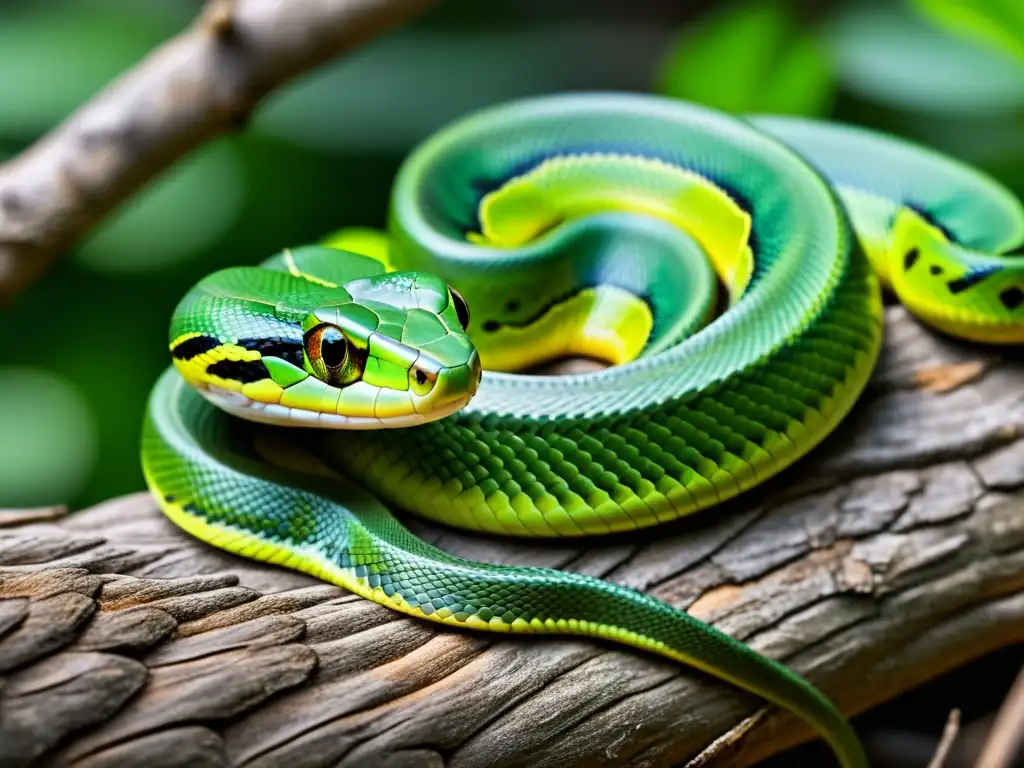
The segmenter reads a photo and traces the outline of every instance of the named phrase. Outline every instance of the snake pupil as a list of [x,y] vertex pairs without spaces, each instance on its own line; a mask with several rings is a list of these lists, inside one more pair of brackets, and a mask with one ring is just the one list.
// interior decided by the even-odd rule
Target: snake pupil
[[416,382],[421,386],[425,385],[427,381],[427,375],[421,370],[415,370],[415,376]]
[[361,365],[351,365],[348,340],[338,327],[328,324],[321,324],[307,332],[305,340],[305,352],[309,362],[309,371],[326,383],[336,386],[342,386],[358,379],[361,374]]
[[329,368],[338,368],[345,362],[347,347],[346,340],[339,330],[335,328],[328,328],[323,333],[321,339],[321,356],[325,364]]

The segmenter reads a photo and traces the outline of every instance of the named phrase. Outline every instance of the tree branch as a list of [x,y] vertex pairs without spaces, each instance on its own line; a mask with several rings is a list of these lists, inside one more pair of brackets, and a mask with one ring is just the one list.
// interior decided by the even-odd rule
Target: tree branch
[[395,26],[434,2],[429,0],[212,0],[191,28],[159,48],[16,159],[0,166],[0,304],[8,301],[40,275],[94,225],[148,181],[202,143],[241,126],[264,97],[289,80]]

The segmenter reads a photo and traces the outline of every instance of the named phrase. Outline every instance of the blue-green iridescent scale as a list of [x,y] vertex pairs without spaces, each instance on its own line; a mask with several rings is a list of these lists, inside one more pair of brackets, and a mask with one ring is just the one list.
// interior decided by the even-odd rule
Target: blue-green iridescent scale
[[[992,181],[961,165],[887,138],[821,124],[770,118],[747,123],[700,107],[644,96],[593,94],[535,99],[483,111],[446,128],[412,153],[395,181],[387,239],[343,234],[330,242],[377,258],[313,246],[280,253],[258,268],[227,270],[208,277],[186,296],[172,320],[171,348],[177,370],[166,373],[154,390],[144,431],[143,462],[149,484],[172,520],[215,546],[316,574],[376,601],[421,618],[490,631],[577,634],[606,638],[688,663],[788,708],[822,732],[846,768],[867,765],[860,744],[837,709],[803,678],[678,610],[637,592],[578,574],[480,564],[446,555],[412,535],[387,510],[394,507],[466,529],[521,536],[579,536],[648,527],[719,503],[777,474],[827,436],[853,405],[873,369],[882,337],[879,277],[918,315],[946,331],[991,341],[1020,341],[1024,320],[1014,302],[1020,263],[1003,254],[1019,246],[1024,228],[1020,204]],[[528,376],[516,372],[563,354],[587,354],[615,364],[601,372],[570,376]],[[914,186],[908,173],[934,182]]]

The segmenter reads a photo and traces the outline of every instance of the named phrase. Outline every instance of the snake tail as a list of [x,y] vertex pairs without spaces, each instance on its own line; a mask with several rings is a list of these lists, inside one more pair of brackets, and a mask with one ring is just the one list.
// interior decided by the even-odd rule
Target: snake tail
[[658,600],[622,586],[579,574],[548,569],[484,564],[449,555],[416,537],[368,492],[341,477],[302,476],[261,456],[256,446],[263,427],[236,420],[210,405],[171,370],[156,385],[143,431],[144,472],[150,487],[173,522],[206,542],[224,550],[309,573],[384,606],[418,618],[471,629],[520,634],[579,635],[621,643],[690,665],[789,709],[820,730],[847,768],[863,768],[867,763],[858,740],[843,717],[822,693],[791,671],[727,635]]

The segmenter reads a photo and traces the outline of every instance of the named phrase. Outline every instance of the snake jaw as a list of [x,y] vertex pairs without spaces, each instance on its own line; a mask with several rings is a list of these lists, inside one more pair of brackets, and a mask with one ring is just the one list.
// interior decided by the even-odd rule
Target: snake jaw
[[[260,397],[262,390],[248,388],[234,389],[203,380],[189,381],[204,397],[218,408],[243,419],[276,425],[333,429],[364,430],[413,427],[447,417],[465,407],[476,393],[482,380],[482,366],[477,352],[473,350],[463,365],[445,366],[423,354],[410,369],[410,387],[407,391],[373,387],[362,382],[338,389],[308,376],[278,390],[276,397],[268,400]],[[418,372],[423,382],[418,393],[413,385]]]
[[[361,381],[339,387],[324,381],[284,361],[254,353],[250,364],[261,368],[264,377],[247,383],[208,376],[202,366],[189,360],[174,360],[179,373],[210,402],[222,410],[247,420],[286,426],[315,427],[331,429],[378,429],[415,426],[446,417],[465,407],[476,393],[482,378],[482,368],[478,352],[464,339],[468,355],[459,343],[458,354],[450,354],[442,359],[421,351],[408,369],[406,388],[396,386],[397,380],[389,379],[376,383]],[[217,355],[229,345],[220,344],[210,349]]]
[[195,387],[209,403],[233,416],[250,421],[279,426],[350,430],[373,430],[414,427],[450,416],[465,407],[473,395],[467,394],[445,401],[422,413],[416,411],[393,416],[354,416],[316,411],[272,403],[265,403],[248,397],[239,392],[208,384],[202,384]]

